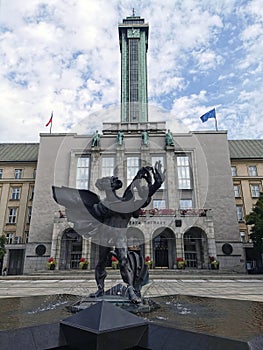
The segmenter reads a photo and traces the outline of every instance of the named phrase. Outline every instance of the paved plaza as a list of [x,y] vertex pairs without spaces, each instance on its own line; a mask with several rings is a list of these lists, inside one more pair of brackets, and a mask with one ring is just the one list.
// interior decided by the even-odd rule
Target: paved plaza
[[[187,295],[205,297],[227,298],[232,299],[260,301],[263,302],[263,275],[248,275],[244,274],[234,275],[213,274],[201,275],[191,275],[191,273],[185,274],[169,271],[171,272],[159,272],[150,273],[150,283],[143,287],[142,293],[145,297],[149,297],[169,295]],[[81,273],[78,270],[76,274],[61,274],[57,271],[53,274],[44,273],[35,275],[11,276],[6,276],[0,277],[0,298],[13,297],[21,297],[41,295],[61,294],[86,295],[96,290],[96,285],[93,272],[91,271]],[[107,289],[118,283],[123,283],[118,272],[109,271],[106,281],[106,289]]]

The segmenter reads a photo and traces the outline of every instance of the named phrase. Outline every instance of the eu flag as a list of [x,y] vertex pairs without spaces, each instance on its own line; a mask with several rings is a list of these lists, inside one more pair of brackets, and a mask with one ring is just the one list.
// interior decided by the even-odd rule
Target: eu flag
[[200,118],[204,124],[204,122],[205,122],[210,118],[216,118],[215,111],[215,109],[213,109],[211,110],[200,117]]

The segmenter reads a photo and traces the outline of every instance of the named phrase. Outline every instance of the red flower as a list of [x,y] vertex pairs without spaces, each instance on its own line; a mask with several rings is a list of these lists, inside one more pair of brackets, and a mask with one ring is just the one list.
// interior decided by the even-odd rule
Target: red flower
[[146,256],[145,258],[145,262],[149,262],[151,260],[150,257],[151,256]]
[[52,263],[54,260],[53,256],[52,258],[51,256],[48,260],[48,263]]
[[175,260],[178,261],[176,262],[183,261],[185,260],[181,257],[179,257]]
[[118,259],[114,256],[112,256],[111,260],[114,261],[118,261]]
[[86,259],[82,257],[80,260],[80,262],[85,262],[86,260]]

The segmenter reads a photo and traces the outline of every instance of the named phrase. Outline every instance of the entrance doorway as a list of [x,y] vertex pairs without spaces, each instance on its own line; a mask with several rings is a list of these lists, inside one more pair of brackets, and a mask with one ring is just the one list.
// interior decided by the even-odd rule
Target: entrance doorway
[[187,267],[200,269],[208,267],[208,252],[207,237],[204,231],[197,227],[191,227],[184,235],[184,249],[185,259],[187,263]]
[[9,258],[8,271],[7,269],[8,275],[19,275],[23,273],[23,266],[24,254],[24,250],[22,249],[10,249],[9,252]]
[[72,229],[67,229],[64,233],[62,237],[61,244],[60,265],[59,268],[61,270],[78,269],[79,265],[79,261],[82,255],[82,237],[78,234]]
[[157,230],[155,233],[153,241],[153,250],[154,266],[157,267],[167,268],[171,269],[174,267],[175,255],[175,247],[176,247],[174,234],[170,229],[166,228],[167,229]]

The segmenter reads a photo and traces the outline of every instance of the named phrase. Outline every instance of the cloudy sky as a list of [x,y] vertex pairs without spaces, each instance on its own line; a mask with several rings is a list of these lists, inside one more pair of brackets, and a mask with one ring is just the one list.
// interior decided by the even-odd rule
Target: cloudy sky
[[[176,122],[181,121],[188,130],[214,130],[214,120],[210,119],[205,123],[200,122],[200,116],[215,107],[219,129],[228,130],[228,139],[241,139],[262,138],[263,130],[263,58],[263,11],[262,0],[168,0],[164,1],[116,0],[0,0],[0,142],[39,142],[39,133],[50,131],[45,126],[53,110],[54,114],[52,132],[73,132],[84,120],[88,133],[102,128],[102,122],[120,121],[119,111],[120,95],[120,55],[118,37],[118,24],[126,17],[132,15],[132,7],[149,25],[148,77],[149,105],[165,110],[167,125],[173,132],[179,132]],[[163,117],[152,112],[148,118],[151,122]]]

